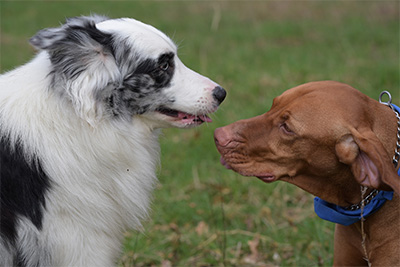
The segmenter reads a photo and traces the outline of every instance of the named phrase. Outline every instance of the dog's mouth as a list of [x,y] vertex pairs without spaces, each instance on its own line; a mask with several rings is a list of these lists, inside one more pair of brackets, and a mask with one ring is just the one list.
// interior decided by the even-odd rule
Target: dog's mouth
[[275,181],[277,180],[275,176],[271,174],[266,173],[268,174],[257,175],[256,177],[262,181],[266,183],[270,183]]
[[223,157],[220,157],[220,163],[227,169],[233,170],[244,176],[251,176],[256,177],[262,181],[266,183],[270,183],[275,181],[278,179],[274,175],[270,173],[254,174],[247,173],[234,170],[225,160]]
[[195,115],[183,112],[176,110],[163,107],[156,109],[156,111],[164,115],[175,119],[186,125],[199,125],[205,122],[212,122],[211,118],[210,118],[205,114],[199,115]]

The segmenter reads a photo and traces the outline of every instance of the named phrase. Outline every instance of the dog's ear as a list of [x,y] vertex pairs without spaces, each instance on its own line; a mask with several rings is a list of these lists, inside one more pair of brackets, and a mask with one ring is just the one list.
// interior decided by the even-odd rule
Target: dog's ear
[[[94,39],[98,39],[93,29],[95,29],[95,24],[104,21],[108,19],[107,17],[96,15],[91,16],[85,16],[70,18],[66,19],[66,23],[60,26],[62,27],[54,28],[47,28],[40,31],[30,39],[30,43],[36,48],[42,50],[50,50],[56,48],[63,42],[64,44],[69,41],[64,39],[71,38],[71,42],[74,36],[71,36],[71,30],[80,30],[84,33],[84,29],[92,31],[85,31],[88,35],[93,34]],[[79,38],[78,34],[75,38]]]
[[351,134],[348,134],[341,137],[336,144],[335,149],[339,161],[350,166],[355,179],[359,184],[377,189],[390,191],[393,190],[400,195],[400,178],[397,174],[391,159],[385,149],[383,145],[372,130],[366,129],[359,131],[355,129],[351,129]]
[[102,105],[99,100],[99,96],[102,90],[117,80],[119,73],[113,54],[113,39],[112,34],[101,31],[96,27],[96,23],[106,20],[108,18],[97,16],[91,16],[89,17],[79,17],[68,19],[65,24],[58,28],[50,28],[39,31],[30,41],[33,46],[39,49],[47,51],[52,65],[52,82],[51,87],[58,91],[62,95],[70,97],[78,114],[93,126],[101,116]]

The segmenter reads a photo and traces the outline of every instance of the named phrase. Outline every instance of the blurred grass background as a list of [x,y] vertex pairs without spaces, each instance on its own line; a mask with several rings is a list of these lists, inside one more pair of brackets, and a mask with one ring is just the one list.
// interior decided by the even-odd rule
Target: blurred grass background
[[221,84],[228,92],[227,98],[217,113],[212,116],[214,122],[191,130],[166,129],[161,139],[162,151],[162,167],[159,173],[160,184],[155,192],[152,216],[143,233],[127,232],[124,253],[119,264],[126,266],[332,266],[334,225],[317,218],[313,211],[312,196],[286,183],[265,184],[254,178],[242,177],[219,166],[219,156],[213,144],[213,132],[216,127],[266,112],[271,105],[273,98],[289,88],[313,80],[336,80],[348,83],[376,100],[381,90],[391,90],[394,103],[399,104],[399,55],[399,1],[203,1],[0,1],[0,69],[4,72],[28,61],[35,53],[27,40],[42,28],[58,26],[67,17],[97,13],[114,17],[132,17],[153,25],[169,35],[179,46],[179,56],[186,65]]

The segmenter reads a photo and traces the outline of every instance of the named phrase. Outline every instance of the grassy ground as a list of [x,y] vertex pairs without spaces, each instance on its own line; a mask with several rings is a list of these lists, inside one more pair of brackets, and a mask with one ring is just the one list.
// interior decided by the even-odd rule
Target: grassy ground
[[1,28],[0,66],[3,72],[29,60],[34,53],[26,41],[41,28],[56,26],[66,17],[92,13],[106,14],[112,17],[133,17],[158,27],[173,38],[180,47],[180,57],[188,66],[220,83],[228,92],[227,99],[213,118],[214,122],[192,130],[167,129],[162,137],[162,167],[159,174],[160,184],[155,193],[152,216],[143,233],[130,232],[126,234],[125,249],[120,266],[303,266],[332,265],[334,224],[320,220],[313,212],[312,196],[290,185],[280,182],[267,185],[254,178],[242,177],[220,166],[212,135],[215,128],[238,120],[266,112],[275,97],[286,89],[308,81],[329,79],[349,83],[376,100],[381,90],[391,90],[395,103],[400,103],[399,54],[399,2],[393,1],[310,1],[294,2],[290,1],[180,2],[161,1],[157,2],[91,1],[54,2],[2,1],[0,6]]

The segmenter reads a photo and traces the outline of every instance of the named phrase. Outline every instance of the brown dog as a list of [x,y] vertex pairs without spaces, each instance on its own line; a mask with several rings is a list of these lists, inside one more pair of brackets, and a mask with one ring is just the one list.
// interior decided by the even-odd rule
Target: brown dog
[[[336,224],[334,252],[334,265],[367,265],[368,261],[374,266],[394,266],[400,264],[400,199],[400,179],[392,162],[392,158],[396,148],[398,123],[395,113],[388,107],[368,97],[348,85],[331,81],[308,83],[288,90],[274,100],[272,108],[265,114],[216,129],[215,138],[217,149],[222,154],[221,162],[227,167],[245,176],[255,176],[265,182],[272,182],[278,180],[289,182],[318,197],[326,204],[322,209],[332,209],[348,211],[354,209],[366,219],[363,223],[359,220],[342,223],[347,225]],[[368,216],[369,202],[380,202],[381,209],[372,215]],[[363,205],[352,205],[360,202],[368,196]],[[375,191],[371,194],[374,188],[385,191]],[[362,187],[367,191],[362,194]],[[382,193],[385,197],[379,198]]]

